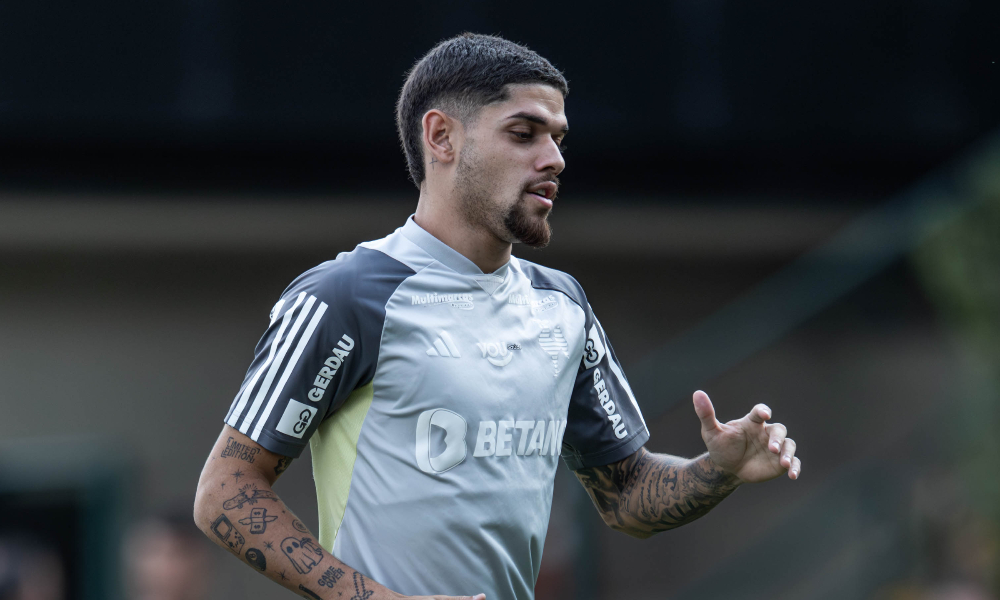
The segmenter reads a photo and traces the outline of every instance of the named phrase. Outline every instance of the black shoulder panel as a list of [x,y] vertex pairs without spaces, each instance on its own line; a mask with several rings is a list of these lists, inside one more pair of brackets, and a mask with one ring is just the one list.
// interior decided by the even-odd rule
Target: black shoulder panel
[[296,278],[283,294],[272,315],[271,324],[257,346],[254,360],[225,421],[276,454],[297,457],[319,424],[338,409],[354,390],[372,381],[377,364],[387,302],[401,283],[415,272],[408,266],[377,250],[360,247],[310,270]]
[[586,296],[581,285],[569,274],[518,258],[522,270],[531,282],[533,288],[557,291],[561,292],[569,297],[582,308],[585,312],[589,312]]

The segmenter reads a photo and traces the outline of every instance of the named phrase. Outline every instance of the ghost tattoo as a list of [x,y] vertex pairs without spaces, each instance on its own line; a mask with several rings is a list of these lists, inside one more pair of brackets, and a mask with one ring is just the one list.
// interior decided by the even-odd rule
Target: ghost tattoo
[[289,537],[283,540],[281,544],[281,550],[299,573],[304,574],[309,573],[323,558],[323,550],[308,537],[299,538]]

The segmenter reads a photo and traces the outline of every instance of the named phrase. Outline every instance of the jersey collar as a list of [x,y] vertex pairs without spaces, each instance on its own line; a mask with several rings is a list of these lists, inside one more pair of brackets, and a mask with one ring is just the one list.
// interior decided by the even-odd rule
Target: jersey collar
[[[481,277],[486,275],[476,264],[419,226],[411,215],[401,229],[401,233],[408,239],[430,255],[434,259],[451,269],[461,274]],[[510,263],[509,262],[487,276],[505,279]]]

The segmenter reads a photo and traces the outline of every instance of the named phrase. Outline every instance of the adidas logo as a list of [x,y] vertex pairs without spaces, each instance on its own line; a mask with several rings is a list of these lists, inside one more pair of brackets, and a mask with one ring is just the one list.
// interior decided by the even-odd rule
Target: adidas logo
[[460,358],[461,354],[456,344],[446,330],[438,330],[438,336],[433,343],[433,347],[426,349],[426,355],[434,357],[447,357]]

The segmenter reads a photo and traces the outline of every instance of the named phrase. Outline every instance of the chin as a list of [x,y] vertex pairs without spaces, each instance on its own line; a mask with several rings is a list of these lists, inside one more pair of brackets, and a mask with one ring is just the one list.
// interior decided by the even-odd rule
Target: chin
[[538,249],[546,247],[551,239],[551,228],[546,217],[537,217],[525,220],[518,224],[521,226],[516,230],[511,230],[512,235],[518,242],[530,247]]

